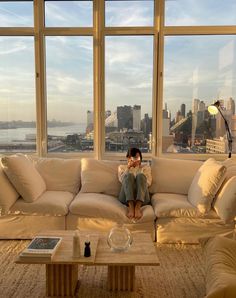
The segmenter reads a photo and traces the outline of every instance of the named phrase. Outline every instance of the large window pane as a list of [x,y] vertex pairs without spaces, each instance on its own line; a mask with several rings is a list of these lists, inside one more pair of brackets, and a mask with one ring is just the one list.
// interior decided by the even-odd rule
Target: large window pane
[[0,62],[0,134],[0,152],[11,152],[18,151],[27,152],[36,150],[36,112],[35,94],[34,43],[33,37],[0,37],[0,53],[1,57]]
[[236,25],[236,0],[227,0],[225,1],[219,0],[167,0],[165,2],[165,25],[170,26],[188,26],[211,25]]
[[110,36],[105,38],[105,92],[106,96],[105,101],[106,115],[105,123],[106,135],[105,146],[107,151],[125,151],[131,146],[140,148],[144,152],[150,152],[151,148],[152,130],[152,89],[153,57],[153,36]]
[[46,37],[46,61],[47,83],[47,108],[48,130],[48,151],[66,152],[75,151],[88,151],[93,150],[93,42],[92,37],[76,37],[63,36],[59,37]]
[[[170,37],[165,37],[164,81],[164,97],[163,120],[163,152],[176,153],[227,153],[227,146],[226,133],[223,119],[220,115],[212,116],[207,112],[207,107],[215,101],[220,100],[224,116],[229,122],[234,138],[236,135],[236,119],[235,110],[236,88],[236,36],[186,36]],[[235,141],[233,144],[235,152]]]
[[21,1],[9,2],[5,1],[5,2],[0,1],[0,27],[33,27],[34,23],[33,18],[33,1]]
[[91,27],[93,24],[93,1],[81,1],[45,1],[45,25],[48,27]]
[[154,0],[148,0],[128,1],[120,0],[122,1],[116,0],[105,0],[105,22],[106,26],[126,26],[124,27],[133,26],[153,26],[154,14]]

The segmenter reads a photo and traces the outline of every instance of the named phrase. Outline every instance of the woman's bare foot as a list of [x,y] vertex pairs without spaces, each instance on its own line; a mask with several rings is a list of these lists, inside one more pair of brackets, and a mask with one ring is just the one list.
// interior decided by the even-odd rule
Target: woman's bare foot
[[135,214],[134,209],[134,201],[129,201],[128,204],[128,208],[127,206],[128,210],[127,213],[127,217],[130,219],[134,218]]
[[138,219],[136,220],[140,219],[143,215],[141,208],[142,204],[142,203],[141,201],[137,201],[135,205],[134,212],[135,214],[134,215],[135,219]]

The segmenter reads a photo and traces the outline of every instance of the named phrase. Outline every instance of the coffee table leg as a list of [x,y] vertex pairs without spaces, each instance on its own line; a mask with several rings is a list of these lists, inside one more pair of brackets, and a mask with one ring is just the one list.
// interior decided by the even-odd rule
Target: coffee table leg
[[50,297],[51,296],[68,296],[72,297],[75,295],[75,291],[77,286],[78,278],[78,265],[60,264],[46,264],[46,295]]
[[132,291],[134,290],[135,282],[135,266],[117,266],[113,265],[115,266],[108,266],[108,289],[113,291],[118,290],[128,291]]

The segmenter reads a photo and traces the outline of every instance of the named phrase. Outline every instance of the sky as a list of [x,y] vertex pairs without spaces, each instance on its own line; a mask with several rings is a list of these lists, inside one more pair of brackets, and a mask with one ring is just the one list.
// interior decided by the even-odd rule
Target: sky
[[[181,103],[185,103],[187,112],[191,108],[192,98],[198,98],[208,104],[212,103],[216,99],[226,99],[232,96],[236,101],[236,36],[219,36],[165,36],[164,51],[164,85],[163,104],[166,103],[173,116],[180,107]],[[71,121],[81,123],[86,122],[86,112],[93,109],[93,46],[92,37],[70,37],[46,37],[47,114],[49,120]],[[147,113],[151,114],[152,108],[153,36],[110,36],[105,38],[105,109],[115,111],[118,105],[132,105],[137,104],[142,106],[142,114]],[[0,39],[0,121],[22,120],[27,121],[35,120],[36,115],[35,96],[34,42],[33,37],[2,37]],[[236,0],[167,0],[165,10],[165,25],[169,26],[220,25],[236,25]],[[92,1],[47,1],[45,9],[46,26],[52,27],[87,26],[92,27]],[[153,1],[106,1],[106,26],[151,26],[153,22]],[[31,2],[0,2],[0,27],[33,27],[33,7]]]

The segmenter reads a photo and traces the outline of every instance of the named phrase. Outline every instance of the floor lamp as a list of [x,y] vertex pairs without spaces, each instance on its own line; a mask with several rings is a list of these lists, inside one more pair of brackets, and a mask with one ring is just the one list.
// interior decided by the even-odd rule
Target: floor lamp
[[211,115],[215,115],[219,112],[222,117],[224,121],[226,130],[228,145],[229,154],[228,157],[231,158],[232,150],[232,145],[233,139],[232,141],[232,136],[228,123],[221,110],[220,103],[220,101],[216,101],[215,103],[209,106],[208,107],[208,111]]

